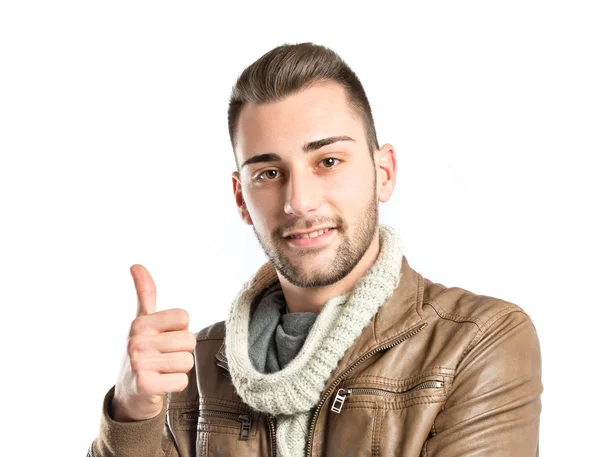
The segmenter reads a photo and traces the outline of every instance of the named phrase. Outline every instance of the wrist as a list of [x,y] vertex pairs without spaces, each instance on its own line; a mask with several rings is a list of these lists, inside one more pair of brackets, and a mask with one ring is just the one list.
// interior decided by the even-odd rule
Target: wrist
[[117,422],[131,422],[151,419],[159,415],[163,408],[163,399],[161,396],[158,402],[154,403],[152,408],[148,408],[146,411],[140,412],[127,407],[125,403],[121,401],[117,396],[114,396],[111,403],[109,405],[109,414],[111,418]]

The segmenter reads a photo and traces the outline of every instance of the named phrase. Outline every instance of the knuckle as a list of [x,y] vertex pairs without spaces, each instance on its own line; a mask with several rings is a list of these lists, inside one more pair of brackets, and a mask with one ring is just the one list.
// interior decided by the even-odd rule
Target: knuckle
[[142,333],[145,329],[145,325],[144,321],[140,318],[144,316],[140,316],[133,321],[132,322],[130,329],[130,335],[136,335]]
[[146,366],[144,359],[143,359],[139,357],[133,357],[130,359],[130,363],[132,372],[137,373],[141,373],[146,369],[145,364]]
[[127,350],[130,357],[134,357],[135,356],[141,352],[143,352],[145,346],[143,342],[140,338],[133,336],[128,341]]
[[130,338],[127,343],[127,352],[130,358],[135,354],[137,349],[136,346],[136,341],[132,338]]

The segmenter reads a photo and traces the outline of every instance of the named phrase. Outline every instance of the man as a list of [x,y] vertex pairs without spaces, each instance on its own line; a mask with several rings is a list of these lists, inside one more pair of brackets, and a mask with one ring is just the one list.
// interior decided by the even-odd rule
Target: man
[[192,335],[188,330],[188,314],[182,310],[155,311],[155,286],[149,273],[139,264],[130,268],[138,295],[138,314],[131,326],[127,355],[117,384],[105,397],[100,434],[89,449],[90,456],[363,456],[536,456],[542,391],[539,344],[533,324],[520,307],[504,301],[433,283],[412,270],[403,254],[399,234],[392,228],[378,224],[378,205],[391,197],[396,180],[396,155],[390,143],[379,147],[369,104],[358,78],[332,50],[308,43],[276,47],[245,70],[233,89],[229,110],[229,131],[237,166],[232,178],[234,196],[241,219],[252,228],[270,260],[245,284],[232,305],[228,319]]

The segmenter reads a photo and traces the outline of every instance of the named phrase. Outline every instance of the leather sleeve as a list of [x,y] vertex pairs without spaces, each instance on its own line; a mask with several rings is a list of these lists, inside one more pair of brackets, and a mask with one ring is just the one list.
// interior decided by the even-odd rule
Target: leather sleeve
[[110,410],[114,393],[114,386],[108,392],[104,398],[103,409],[100,426],[100,433],[89,448],[87,457],[179,457],[176,447],[166,424],[166,400],[160,414],[152,419],[134,422],[118,422],[111,418]]
[[486,323],[486,328],[480,328],[457,368],[455,378],[443,409],[435,420],[432,435],[423,448],[423,457],[473,457],[477,456],[496,457],[504,456],[519,457],[539,456],[538,442],[542,387],[541,376],[541,356],[537,333],[530,318],[524,312],[516,311],[503,316],[492,323]]

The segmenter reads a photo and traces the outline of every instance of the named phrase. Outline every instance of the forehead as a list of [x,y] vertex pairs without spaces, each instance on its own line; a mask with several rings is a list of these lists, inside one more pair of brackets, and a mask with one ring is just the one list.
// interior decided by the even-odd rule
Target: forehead
[[242,160],[260,152],[283,152],[300,150],[305,143],[328,137],[346,135],[352,137],[359,143],[365,143],[362,121],[358,115],[349,105],[345,90],[340,84],[331,82],[321,82],[279,101],[259,104],[249,103],[242,108],[238,123],[236,154]]

